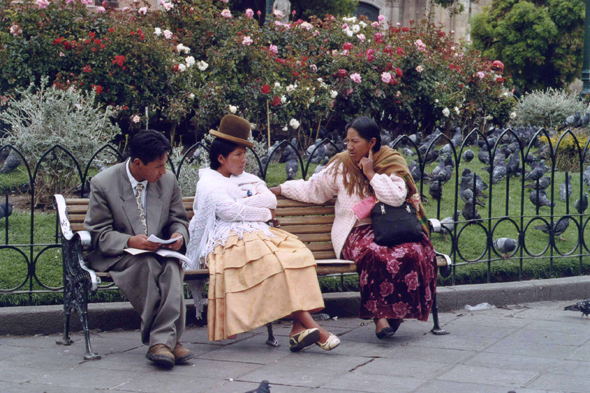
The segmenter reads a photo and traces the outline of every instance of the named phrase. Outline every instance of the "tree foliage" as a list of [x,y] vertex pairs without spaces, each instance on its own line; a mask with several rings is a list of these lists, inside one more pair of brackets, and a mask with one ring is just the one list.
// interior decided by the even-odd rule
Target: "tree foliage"
[[581,0],[494,0],[491,7],[486,7],[483,12],[475,16],[472,21],[472,37],[475,47],[491,60],[501,60],[505,66],[505,72],[511,74],[515,85],[523,91],[553,87],[560,88],[571,82],[581,74],[585,3]]

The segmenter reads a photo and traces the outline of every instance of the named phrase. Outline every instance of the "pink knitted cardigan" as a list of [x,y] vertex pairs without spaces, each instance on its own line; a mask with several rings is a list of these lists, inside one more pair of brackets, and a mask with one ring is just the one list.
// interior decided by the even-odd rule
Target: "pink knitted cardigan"
[[[295,180],[286,182],[281,185],[281,194],[288,198],[303,202],[316,203],[320,204],[326,202],[336,194],[337,198],[335,205],[335,218],[331,233],[332,244],[336,255],[340,257],[345,242],[350,232],[358,220],[351,207],[366,197],[359,195],[348,195],[343,183],[342,163],[340,163],[335,174],[331,173],[332,164],[306,181],[302,180]],[[407,197],[407,188],[403,179],[395,175],[376,174],[370,182],[376,197],[379,201],[392,206],[401,206]]]

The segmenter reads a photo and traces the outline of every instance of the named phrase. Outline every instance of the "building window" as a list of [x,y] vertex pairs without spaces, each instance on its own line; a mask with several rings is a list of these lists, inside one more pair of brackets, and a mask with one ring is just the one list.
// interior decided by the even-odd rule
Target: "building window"
[[377,21],[379,14],[379,9],[376,7],[372,5],[363,2],[359,2],[358,9],[357,7],[356,13],[356,17],[365,16],[370,20],[373,21]]

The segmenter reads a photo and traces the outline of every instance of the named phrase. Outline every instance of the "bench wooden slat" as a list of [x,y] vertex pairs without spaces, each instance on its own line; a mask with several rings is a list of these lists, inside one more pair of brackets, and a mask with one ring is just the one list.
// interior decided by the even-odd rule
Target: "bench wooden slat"
[[334,206],[336,201],[335,197],[324,204],[306,203],[288,199],[278,199],[277,202],[277,208],[299,207],[303,207],[324,206],[322,207],[329,206]]
[[310,234],[327,233],[331,233],[332,224],[323,224],[321,225],[281,225],[281,229],[294,234]]
[[331,251],[317,251],[313,252],[313,255],[316,260],[323,259],[337,259],[336,255],[333,250]]
[[326,224],[332,224],[334,220],[334,216],[288,216],[286,217],[281,217],[279,221],[281,225],[305,225]]
[[305,216],[324,215],[328,214],[332,216],[335,212],[334,207],[317,207],[303,207],[283,208],[277,209],[275,213],[276,217],[289,216],[300,216],[307,215]]
[[356,273],[356,264],[340,264],[338,265],[318,265],[317,270],[318,275],[336,274],[345,273]]
[[321,233],[317,234],[300,234],[296,236],[303,242],[307,244],[307,243],[314,242],[331,242],[331,234],[329,233]]
[[323,242],[321,243],[306,243],[306,245],[312,252],[317,251],[329,251],[333,250],[333,247],[331,242]]

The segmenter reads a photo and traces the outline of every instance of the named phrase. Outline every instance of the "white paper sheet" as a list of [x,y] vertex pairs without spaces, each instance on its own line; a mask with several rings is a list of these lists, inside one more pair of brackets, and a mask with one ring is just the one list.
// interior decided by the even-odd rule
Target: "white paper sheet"
[[[190,259],[184,255],[178,252],[172,250],[166,249],[159,249],[153,253],[155,253],[163,257],[170,257],[179,259],[188,263],[190,263]],[[127,248],[123,250],[132,255],[137,255],[139,254],[152,252],[152,251],[134,248]]]
[[167,240],[162,239],[152,234],[152,235],[149,236],[147,240],[154,243],[163,244],[170,244],[175,242],[178,238],[175,238]]

